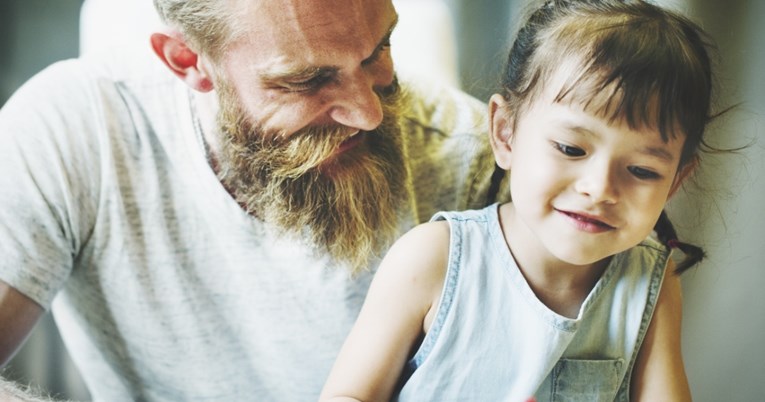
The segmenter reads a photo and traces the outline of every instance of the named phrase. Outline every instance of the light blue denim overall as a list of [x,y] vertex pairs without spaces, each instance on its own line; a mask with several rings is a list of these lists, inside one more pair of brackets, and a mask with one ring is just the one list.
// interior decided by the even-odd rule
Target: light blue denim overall
[[615,256],[583,304],[576,319],[567,318],[555,313],[538,300],[520,272],[503,237],[498,220],[498,206],[494,204],[482,210],[438,213],[433,220],[447,219],[451,227],[450,254],[443,292],[433,324],[413,358],[408,363],[402,388],[395,401],[489,401],[524,401],[532,395],[540,402],[555,401],[628,401],[630,374],[655,306],[669,254],[669,250],[650,237],[634,248]]

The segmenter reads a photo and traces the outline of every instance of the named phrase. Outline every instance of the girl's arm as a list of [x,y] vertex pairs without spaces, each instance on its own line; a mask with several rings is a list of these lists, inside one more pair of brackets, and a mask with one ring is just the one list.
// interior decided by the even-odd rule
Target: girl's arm
[[673,274],[674,265],[670,260],[654,314],[636,362],[632,378],[631,393],[631,400],[638,401],[691,401],[691,395],[684,367],[681,350],[682,301],[680,277]]
[[358,318],[343,346],[321,394],[320,400],[351,401],[386,401],[390,399],[407,359],[429,326],[441,295],[448,257],[449,227],[447,222],[441,221],[420,225],[401,237],[392,247],[384,258],[374,279]]

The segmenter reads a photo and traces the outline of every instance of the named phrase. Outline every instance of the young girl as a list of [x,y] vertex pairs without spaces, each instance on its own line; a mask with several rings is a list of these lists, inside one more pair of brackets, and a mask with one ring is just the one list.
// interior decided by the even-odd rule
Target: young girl
[[[711,70],[703,32],[688,19],[640,0],[550,0],[535,9],[519,32],[510,54],[501,93],[492,96],[489,107],[491,140],[497,165],[509,173],[512,202],[472,211],[438,213],[431,222],[414,228],[392,247],[378,271],[356,324],[344,346],[323,391],[322,399],[429,401],[523,401],[532,396],[538,401],[691,400],[680,345],[681,304],[680,283],[676,274],[700,260],[701,250],[678,241],[662,208],[696,165],[706,123],[710,120]],[[690,257],[675,267],[669,255],[678,246]]]

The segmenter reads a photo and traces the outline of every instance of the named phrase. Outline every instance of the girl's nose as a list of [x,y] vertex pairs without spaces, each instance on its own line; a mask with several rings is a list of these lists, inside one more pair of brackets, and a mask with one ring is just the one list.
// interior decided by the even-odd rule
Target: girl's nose
[[582,168],[582,173],[575,183],[575,187],[576,191],[588,197],[594,203],[600,203],[613,204],[618,201],[618,180],[615,173],[615,169],[606,161],[600,162],[596,160]]

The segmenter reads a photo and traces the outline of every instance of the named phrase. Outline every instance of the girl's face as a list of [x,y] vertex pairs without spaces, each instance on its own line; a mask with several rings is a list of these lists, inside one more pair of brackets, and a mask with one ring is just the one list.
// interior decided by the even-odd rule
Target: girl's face
[[497,162],[502,168],[509,170],[513,212],[509,222],[503,222],[510,247],[520,265],[542,261],[575,265],[590,265],[636,245],[650,234],[667,200],[680,183],[683,174],[677,174],[684,138],[677,138],[665,143],[657,130],[649,128],[632,129],[623,121],[611,122],[575,103],[553,103],[556,91],[547,91],[539,96],[513,121],[508,117],[502,97],[496,94],[491,100],[492,124],[492,141]]

